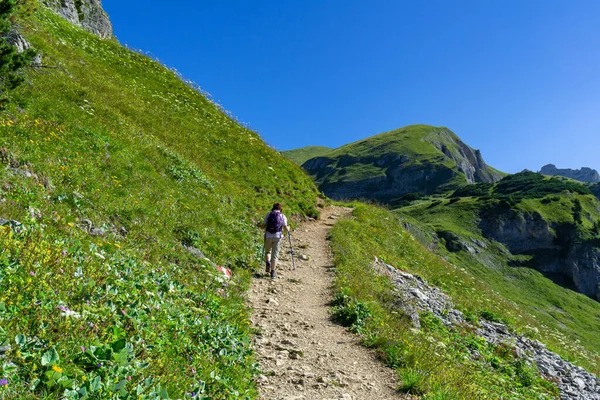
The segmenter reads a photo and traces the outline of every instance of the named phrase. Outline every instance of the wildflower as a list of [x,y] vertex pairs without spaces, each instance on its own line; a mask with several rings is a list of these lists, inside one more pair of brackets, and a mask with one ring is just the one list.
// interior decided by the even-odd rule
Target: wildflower
[[6,379],[0,379],[0,386],[8,386],[8,380]]
[[81,351],[84,352],[86,351],[86,348],[83,346],[81,346]]
[[122,309],[121,312],[123,315],[126,315],[126,311]]
[[31,276],[35,276],[35,272],[34,271],[30,271],[29,273]]
[[62,373],[63,371],[64,370],[60,367],[56,365],[53,365],[52,368],[52,370],[58,373]]

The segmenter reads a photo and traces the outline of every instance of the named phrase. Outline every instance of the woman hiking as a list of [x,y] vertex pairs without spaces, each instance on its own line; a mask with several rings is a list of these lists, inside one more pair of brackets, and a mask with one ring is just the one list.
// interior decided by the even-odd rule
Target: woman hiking
[[277,279],[276,269],[276,265],[279,253],[280,246],[280,242],[283,236],[282,231],[284,227],[289,234],[290,230],[286,217],[282,212],[282,207],[280,203],[275,203],[272,208],[272,211],[267,214],[264,220],[264,224],[266,227],[266,231],[264,237],[264,242],[266,266],[266,272],[269,273],[272,279]]

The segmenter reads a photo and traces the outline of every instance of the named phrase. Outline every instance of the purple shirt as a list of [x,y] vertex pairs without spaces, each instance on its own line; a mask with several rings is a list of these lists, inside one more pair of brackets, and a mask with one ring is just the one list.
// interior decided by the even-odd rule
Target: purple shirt
[[[265,238],[282,238],[283,234],[280,232],[272,233],[266,232],[265,234]],[[287,217],[283,214],[281,214],[283,218],[283,225],[285,228],[288,224]],[[270,212],[265,216],[264,220],[264,224],[267,225],[267,221],[269,216],[271,212]],[[272,211],[272,212],[281,213],[279,210],[274,210],[276,211]]]

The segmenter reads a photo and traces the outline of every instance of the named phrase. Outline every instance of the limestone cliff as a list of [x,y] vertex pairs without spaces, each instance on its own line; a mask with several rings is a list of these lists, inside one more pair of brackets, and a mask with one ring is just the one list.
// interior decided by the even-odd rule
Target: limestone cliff
[[529,267],[535,268],[558,283],[600,301],[600,251],[595,240],[583,239],[577,225],[573,223],[549,223],[538,212],[527,212],[507,208],[501,211],[497,208],[484,210],[480,215],[480,221],[479,226],[483,235],[487,238],[503,243],[512,254],[528,256],[531,260],[526,263]]
[[61,16],[70,22],[102,38],[111,38],[113,35],[112,25],[107,14],[102,7],[101,0],[42,0],[42,3],[49,7]]

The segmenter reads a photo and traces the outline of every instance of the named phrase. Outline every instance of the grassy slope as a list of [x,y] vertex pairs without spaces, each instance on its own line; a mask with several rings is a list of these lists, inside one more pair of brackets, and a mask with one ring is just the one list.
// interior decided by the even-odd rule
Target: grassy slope
[[[376,161],[385,155],[394,154],[406,156],[410,159],[403,166],[408,167],[426,165],[438,165],[452,169],[457,167],[452,160],[445,156],[433,145],[424,139],[429,135],[439,129],[428,125],[411,125],[339,147],[326,154],[329,159],[341,159],[345,157],[362,158],[369,158]],[[357,162],[341,168],[336,168],[335,172],[327,175],[317,183],[333,184],[340,182],[354,182],[385,175],[387,167],[377,166],[373,160],[368,162]],[[458,174],[449,185],[455,186],[467,183],[463,174]]]
[[[546,334],[544,341],[550,345],[552,349],[566,358],[586,366],[597,373],[600,371],[600,342],[598,342],[596,332],[600,331],[600,304],[592,299],[557,285],[537,271],[527,268],[516,268],[509,265],[509,261],[516,258],[509,255],[500,247],[493,243],[480,255],[472,255],[466,252],[448,253],[443,246],[438,246],[438,251],[456,265],[460,265],[476,278],[516,305],[520,314],[528,319],[534,318],[541,332]],[[468,242],[473,238],[486,242],[477,226],[478,214],[484,202],[478,198],[466,197],[458,201],[442,200],[422,202],[399,210],[402,219],[404,214],[411,218],[411,223],[421,226],[428,231],[450,231],[458,234]],[[583,208],[582,229],[587,231],[592,228],[592,220],[598,217],[598,201],[592,195],[570,194],[562,195],[550,195],[556,200],[549,202],[542,198],[524,199],[515,205],[514,209],[526,212],[539,212],[548,223],[573,223],[573,199],[579,199]]]
[[309,146],[301,148],[281,152],[283,155],[298,165],[301,165],[308,160],[312,158],[323,156],[332,150],[331,148],[320,146]]
[[[553,330],[547,329],[523,308],[498,292],[500,282],[488,282],[460,264],[451,264],[429,251],[401,226],[406,218],[388,210],[362,204],[355,204],[354,218],[341,221],[334,227],[331,235],[336,267],[336,315],[362,335],[364,344],[377,349],[386,363],[399,372],[401,390],[422,395],[430,399],[495,399],[499,398],[524,399],[554,398],[557,392],[554,386],[540,378],[536,370],[526,366],[515,359],[510,350],[501,346],[486,345],[472,332],[467,329],[448,330],[439,324],[436,319],[422,315],[422,330],[411,329],[411,324],[390,302],[391,287],[387,279],[377,276],[368,266],[375,256],[400,269],[420,275],[452,297],[456,305],[474,322],[482,314],[510,321],[514,329],[542,340],[564,355],[597,370],[600,361],[575,344],[561,342],[565,337],[556,335]],[[474,349],[482,356],[475,360],[471,355]],[[583,305],[589,300],[581,297],[577,300]]]
[[[193,392],[213,398],[255,397],[254,362],[248,346],[249,330],[243,292],[260,250],[258,222],[275,199],[282,202],[287,213],[315,214],[316,188],[302,170],[265,145],[255,133],[241,126],[171,72],[145,56],[126,50],[115,42],[101,40],[65,22],[42,7],[32,16],[23,16],[24,34],[44,56],[44,64],[52,68],[32,71],[28,83],[14,95],[15,105],[0,116],[1,163],[37,174],[30,179],[1,167],[0,217],[21,221],[27,229],[18,235],[6,227],[0,238],[0,345],[10,345],[0,377],[10,381],[0,392],[2,398],[80,398],[86,393],[103,398],[127,391],[150,399],[167,394],[174,399]],[[181,247],[182,242],[198,247],[214,262],[234,269],[234,279],[226,286],[206,261],[193,258]],[[101,236],[89,236],[84,229],[90,224],[105,231]]]

